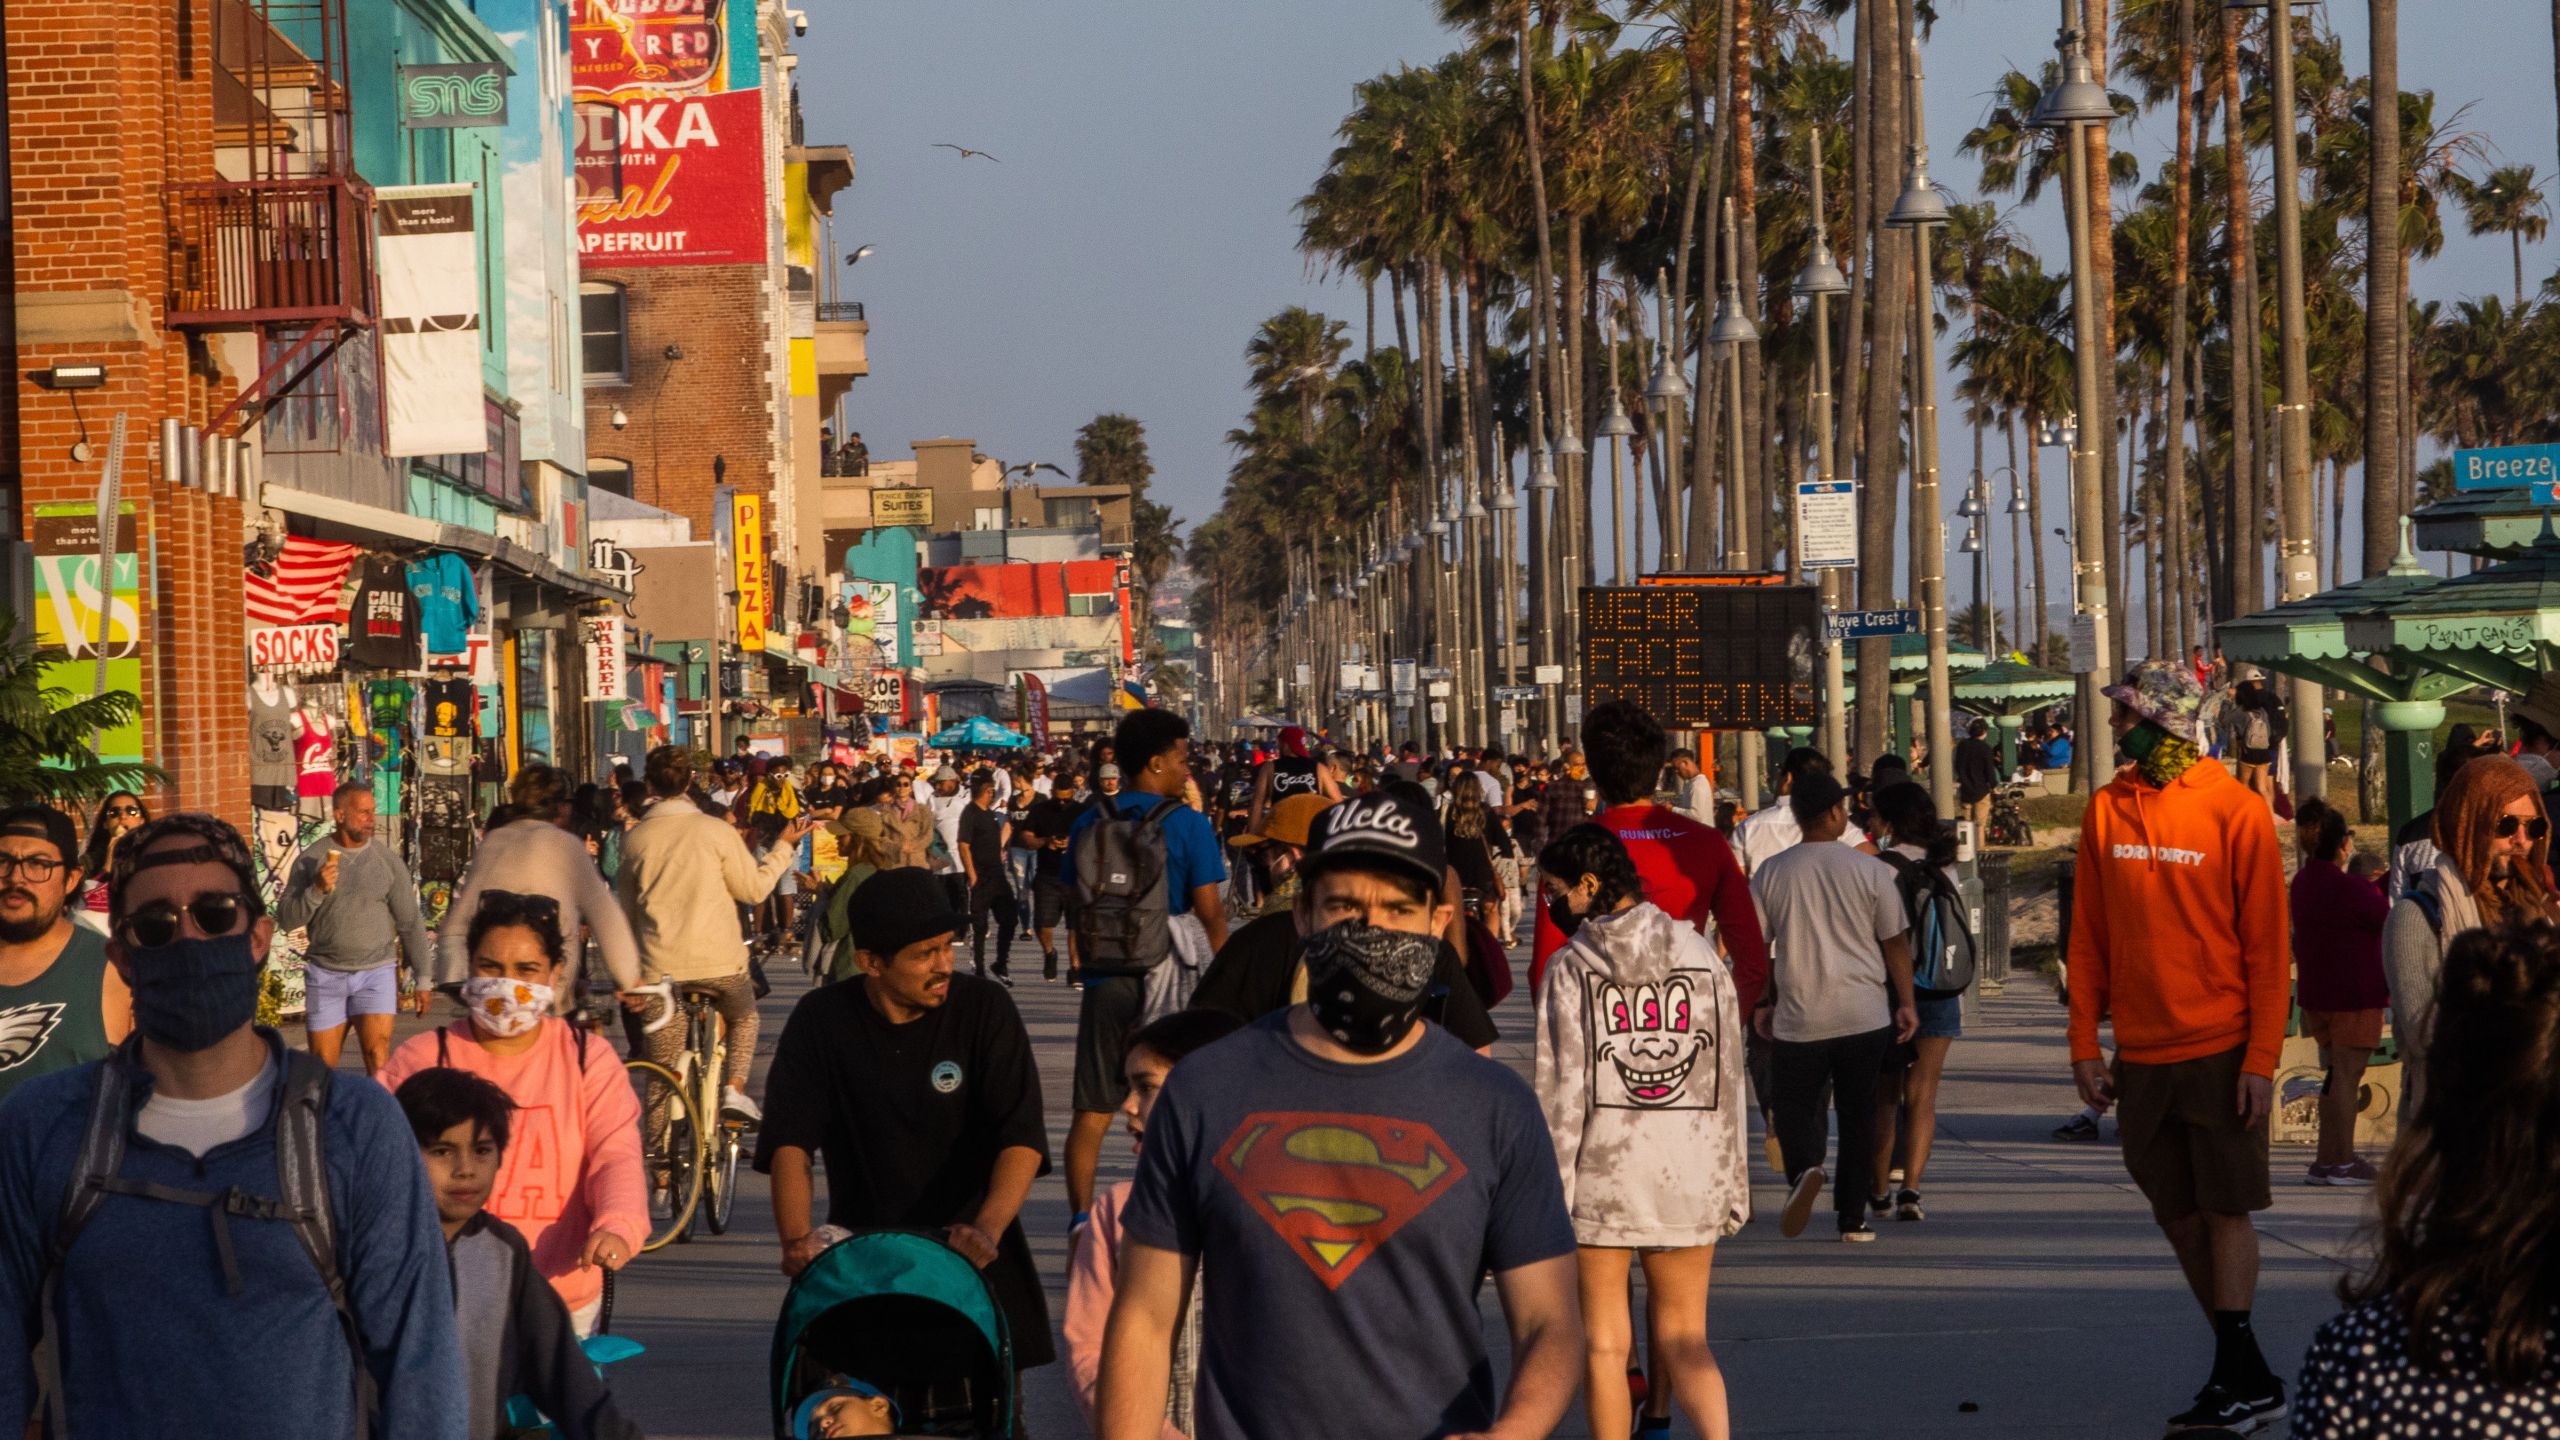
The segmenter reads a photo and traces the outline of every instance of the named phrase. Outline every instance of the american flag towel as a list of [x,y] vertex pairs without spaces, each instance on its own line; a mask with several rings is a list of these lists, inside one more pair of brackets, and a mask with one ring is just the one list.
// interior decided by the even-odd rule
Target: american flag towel
[[279,556],[263,575],[253,567],[245,577],[246,616],[252,625],[288,626],[341,621],[345,617],[340,601],[345,578],[360,551],[357,545],[286,536]]

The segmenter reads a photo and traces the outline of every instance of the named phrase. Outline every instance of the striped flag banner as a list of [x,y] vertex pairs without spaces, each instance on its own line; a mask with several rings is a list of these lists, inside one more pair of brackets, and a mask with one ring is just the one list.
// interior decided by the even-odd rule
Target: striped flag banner
[[246,615],[252,625],[289,626],[341,621],[344,614],[339,602],[345,578],[360,551],[357,545],[322,541],[290,535],[283,540],[282,552],[264,576],[253,568],[245,578]]

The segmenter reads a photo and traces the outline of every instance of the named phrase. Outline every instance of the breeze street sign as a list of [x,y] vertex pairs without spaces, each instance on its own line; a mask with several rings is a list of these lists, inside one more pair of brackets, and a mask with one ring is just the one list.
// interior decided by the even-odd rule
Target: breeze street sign
[[1887,609],[1881,610],[1831,612],[1824,617],[1828,636],[1833,641],[1856,640],[1918,634],[1921,630],[1920,613],[1917,609]]
[[2560,445],[2540,444],[2456,450],[2453,461],[2457,491],[2526,488],[2540,482],[2560,482]]

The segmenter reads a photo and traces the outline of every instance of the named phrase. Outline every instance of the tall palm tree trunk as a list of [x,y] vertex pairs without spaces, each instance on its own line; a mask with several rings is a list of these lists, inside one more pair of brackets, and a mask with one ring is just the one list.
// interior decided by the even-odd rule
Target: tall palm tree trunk
[[[1757,215],[1757,153],[1753,120],[1755,60],[1760,46],[1760,30],[1755,27],[1752,0],[1730,0],[1734,14],[1733,97],[1732,119],[1737,235],[1735,257],[1743,313],[1757,325],[1762,316]],[[1728,541],[1728,549],[1746,549],[1751,562],[1765,568],[1770,558],[1766,534],[1766,442],[1764,346],[1742,346],[1743,416],[1740,473],[1728,481],[1737,488],[1733,514],[1740,520],[1740,534]]]
[[[2397,65],[2397,0],[2368,0],[2372,100],[2369,125],[2365,342],[2365,482],[2362,556],[2365,575],[2378,575],[2388,568],[2396,549],[2397,513],[2402,488],[2398,476],[2401,330],[2406,316],[2397,292],[2400,272],[2401,146]],[[2555,0],[2555,24],[2560,24],[2560,0]]]
[[[2010,516],[2012,543],[2010,552],[2012,603],[2012,647],[2026,652],[2033,661],[2035,644],[2042,634],[2041,617],[2029,614],[2026,601],[2027,550],[2021,536],[2021,516],[2012,509]],[[2018,470],[2017,420],[2014,413],[2004,413],[2001,417],[2013,487],[2023,493],[2024,483]]]
[[[2026,448],[2026,486],[2029,504],[2028,522],[2031,544],[2034,611],[2029,632],[2035,640],[2029,654],[2040,664],[2045,663],[2044,643],[2050,632],[2050,610],[2046,556],[2048,531],[2045,523],[2040,468],[2041,445],[2031,444]],[[2024,418],[2030,437],[2034,436],[2040,415],[2030,407]]]
[[2216,612],[2227,617],[2254,612],[2265,604],[2263,531],[2266,508],[2258,436],[2262,384],[2252,207],[2240,81],[2238,39],[2247,12],[2225,8],[2219,11],[2222,105],[2225,137],[2226,243],[2229,278],[2228,326],[2231,339],[2231,444],[2233,475],[2227,498],[2232,510],[2229,530],[2230,572],[2216,600]]
[[2189,341],[2194,185],[2195,57],[2194,0],[2176,0],[2177,107],[2172,210],[2172,281],[2167,346],[2161,513],[2168,518],[2168,562],[2172,568],[2171,592],[2176,610],[2171,643],[2173,657],[2184,658],[2191,643],[2186,599],[2187,550],[2185,529],[2188,489],[2186,439],[2188,409],[2187,356]]
[[[2118,388],[2113,382],[2113,364],[2116,353],[2115,284],[2108,125],[2081,126],[2086,141],[2089,202],[2095,221],[2090,228],[2090,252],[2095,273],[2092,294],[2102,380],[2097,388],[2099,416],[2082,418],[2084,438],[2093,432],[2106,443],[2100,454],[2100,494],[2114,496],[2122,488],[2113,443],[2118,407]],[[2124,671],[2131,624],[2128,606],[2124,507],[2111,506],[2101,520],[2104,547],[2117,561],[2108,572],[2108,605],[2116,619],[2110,628],[2111,657],[2105,657],[2116,674]],[[2084,40],[2094,76],[2108,77],[2109,0],[2082,0]]]
[[[1875,100],[1862,142],[1868,146],[1868,243],[1875,260],[1870,294],[1873,329],[1867,376],[1859,584],[1860,601],[1863,608],[1888,608],[1897,599],[1896,540],[1902,470],[1901,435],[1906,342],[1912,308],[1912,255],[1904,233],[1877,223],[1889,212],[1898,179],[1894,159],[1904,147],[1903,74],[1900,10],[1897,0],[1860,0],[1861,22],[1870,25],[1860,39],[1873,52],[1870,73]],[[1858,756],[1868,763],[1884,752],[1889,731],[1889,640],[1861,641],[1859,653]]]
[[1712,307],[1704,299],[1718,285],[1720,231],[1715,218],[1721,214],[1727,153],[1735,123],[1733,72],[1736,4],[1718,5],[1718,26],[1714,53],[1717,107],[1715,144],[1710,153],[1699,248],[1701,268],[1697,290],[1696,320],[1675,306],[1674,317],[1685,343],[1693,322],[1701,340],[1696,349],[1698,364],[1692,391],[1687,537],[1688,557],[1692,568],[1720,568],[1724,548],[1717,545],[1716,463],[1720,448],[1715,442],[1724,387],[1714,382],[1715,355],[1702,341]]

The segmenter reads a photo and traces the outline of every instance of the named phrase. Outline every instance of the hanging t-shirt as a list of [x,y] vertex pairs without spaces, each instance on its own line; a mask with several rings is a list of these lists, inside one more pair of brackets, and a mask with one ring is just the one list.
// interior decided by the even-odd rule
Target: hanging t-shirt
[[1122,1219],[1124,1239],[1200,1259],[1206,1273],[1196,1424],[1200,1440],[1276,1440],[1308,1434],[1306,1416],[1321,1415],[1328,1440],[1409,1440],[1482,1431],[1496,1418],[1497,1388],[1477,1302],[1481,1278],[1575,1253],[1575,1241],[1545,1120],[1528,1082],[1432,1025],[1407,1054],[1365,1065],[1319,1059],[1290,1036],[1285,1011],[1184,1059],[1158,1098]]
[[296,735],[295,748],[298,767],[297,795],[304,799],[328,799],[336,786],[336,742],[334,726],[326,714],[306,708],[295,711]]
[[472,685],[464,680],[429,680],[425,687],[424,734],[434,738],[470,738],[474,735],[477,705],[477,698]]
[[407,566],[408,586],[414,593],[429,653],[458,654],[466,651],[469,628],[478,613],[477,589],[468,563],[457,554],[439,551]]
[[360,565],[358,589],[349,613],[347,656],[356,664],[377,669],[408,670],[419,664],[418,606],[408,587],[405,566],[393,559],[374,556]]

